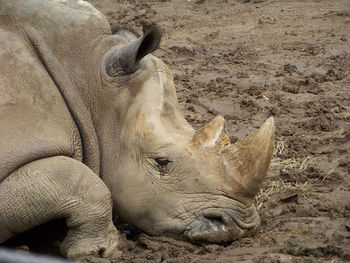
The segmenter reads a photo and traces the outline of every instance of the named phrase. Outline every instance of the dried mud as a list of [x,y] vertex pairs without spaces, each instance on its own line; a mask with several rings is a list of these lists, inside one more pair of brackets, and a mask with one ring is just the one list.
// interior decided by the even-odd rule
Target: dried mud
[[[145,1],[89,0],[106,15],[113,27],[125,25],[140,29],[144,19],[158,23],[163,29],[163,38],[160,49],[155,52],[172,70],[177,88],[179,102],[186,118],[197,129],[218,114],[223,115],[228,122],[232,141],[236,141],[255,130],[270,116],[276,117],[276,148],[268,177],[256,200],[262,223],[259,232],[253,236],[241,239],[225,246],[214,245],[200,246],[167,238],[156,238],[141,234],[131,234],[132,240],[124,239],[121,245],[122,256],[113,260],[92,259],[88,262],[274,262],[350,262],[350,41],[350,2],[346,0],[300,0],[296,1],[278,0],[199,0]],[[58,242],[31,244],[28,240],[24,247],[34,251],[56,253]],[[11,241],[18,246],[19,242]]]

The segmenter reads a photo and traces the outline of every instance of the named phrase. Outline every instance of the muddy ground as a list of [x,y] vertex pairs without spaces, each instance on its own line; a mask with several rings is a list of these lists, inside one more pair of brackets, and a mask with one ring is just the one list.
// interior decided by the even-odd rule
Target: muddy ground
[[[269,175],[256,201],[262,220],[261,228],[257,234],[224,246],[213,245],[199,246],[167,238],[155,238],[142,234],[132,236],[132,240],[125,239],[122,244],[123,256],[110,262],[285,262],[350,262],[350,35],[350,0],[344,0],[200,0],[145,1],[89,0],[107,16],[112,26],[129,25],[139,30],[144,19],[159,23],[164,33],[161,48],[154,53],[170,67],[174,75],[180,105],[188,121],[197,129],[218,114],[223,115],[228,122],[231,139],[235,141],[254,131],[271,115],[276,121],[276,148]],[[33,245],[24,242],[24,247],[34,251],[55,253],[59,243],[53,242],[49,247],[46,242]]]

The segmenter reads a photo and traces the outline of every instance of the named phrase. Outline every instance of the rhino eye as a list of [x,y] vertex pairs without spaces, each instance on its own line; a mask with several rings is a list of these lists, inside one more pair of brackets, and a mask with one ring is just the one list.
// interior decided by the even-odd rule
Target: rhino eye
[[171,161],[165,158],[157,158],[155,159],[158,165],[158,166],[163,167],[167,166]]
[[165,158],[155,158],[155,160],[157,164],[157,166],[161,176],[163,176],[167,175],[169,171],[168,172],[168,167],[167,165],[173,161],[171,161]]

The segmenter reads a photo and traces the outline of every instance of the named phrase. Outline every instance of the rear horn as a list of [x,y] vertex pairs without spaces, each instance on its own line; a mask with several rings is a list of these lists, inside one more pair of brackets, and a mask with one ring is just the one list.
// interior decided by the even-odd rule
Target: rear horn
[[230,144],[230,140],[228,135],[227,132],[227,124],[225,120],[222,116],[218,116],[212,120],[205,126],[199,130],[195,133],[192,139],[193,144],[197,147],[203,148],[210,148],[216,146],[226,146]]

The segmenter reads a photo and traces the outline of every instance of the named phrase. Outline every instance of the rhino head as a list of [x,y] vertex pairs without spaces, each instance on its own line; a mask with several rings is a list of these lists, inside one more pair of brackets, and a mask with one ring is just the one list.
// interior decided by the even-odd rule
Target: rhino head
[[258,227],[260,220],[254,204],[254,199],[266,175],[270,162],[274,145],[274,119],[270,118],[253,134],[234,144],[230,143],[226,121],[220,115],[196,132],[180,113],[173,78],[168,68],[161,60],[150,54],[158,47],[162,33],[157,25],[144,27],[144,35],[138,39],[131,33],[125,30],[118,31],[113,37],[113,44],[104,54],[100,64],[100,77],[102,82],[103,94],[100,99],[100,113],[96,119],[96,129],[101,151],[101,178],[111,190],[114,208],[123,220],[152,235],[165,235],[185,238],[195,242],[225,243],[254,232]]

